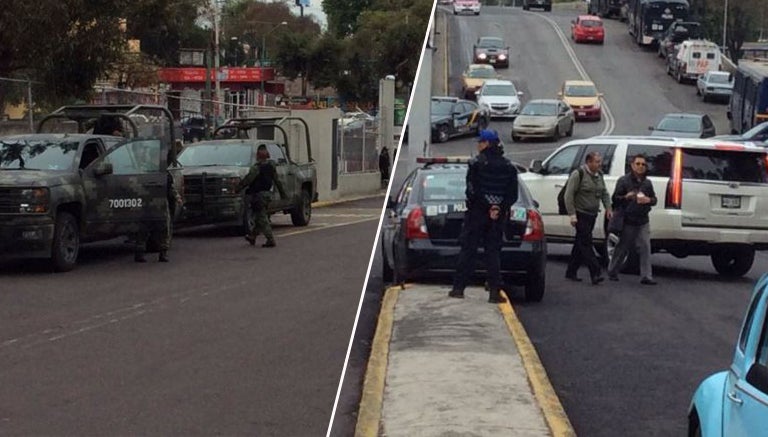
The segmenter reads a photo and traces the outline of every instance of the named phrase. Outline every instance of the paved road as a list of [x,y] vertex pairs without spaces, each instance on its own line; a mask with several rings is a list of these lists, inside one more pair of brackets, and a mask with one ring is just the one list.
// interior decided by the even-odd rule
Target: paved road
[[170,263],[134,264],[130,249],[120,239],[85,247],[78,270],[64,274],[49,274],[44,265],[33,261],[0,265],[0,409],[0,435],[235,435],[316,436],[325,434],[335,396],[381,210],[382,197],[316,209],[311,225],[305,228],[291,227],[289,217],[275,217],[278,246],[275,250],[249,246],[237,233],[227,229],[200,228],[180,232],[174,240]]
[[[759,252],[753,269],[742,280],[726,281],[717,276],[707,257],[677,259],[669,255],[653,255],[654,272],[661,285],[654,287],[640,287],[637,276],[621,275],[621,282],[594,287],[565,281],[563,277],[570,246],[550,244],[546,295],[541,305],[515,301],[516,309],[579,436],[681,435],[685,433],[687,407],[695,387],[706,375],[729,366],[737,333],[755,280],[768,269],[768,255]],[[519,9],[486,7],[480,17],[439,15],[436,21],[438,51],[434,59],[433,95],[446,95],[446,82],[440,72],[448,67],[447,95],[459,95],[461,72],[469,61],[472,42],[479,36],[501,36],[510,44],[512,65],[500,74],[511,79],[525,92],[525,98],[553,98],[563,80],[580,78],[579,72],[552,26],[554,22],[568,37],[570,21],[578,12],[574,6],[557,6],[552,13],[524,12]],[[607,19],[605,45],[575,45],[567,40],[588,77],[595,81],[616,121],[612,130],[606,121],[577,123],[574,138],[585,138],[605,132],[620,134],[644,134],[664,113],[677,111],[706,112],[713,118],[719,133],[726,133],[725,105],[699,102],[691,85],[679,85],[665,74],[663,62],[651,51],[637,48],[627,33],[625,24]],[[543,159],[567,138],[557,143],[542,141],[511,143],[511,122],[494,120],[490,125],[502,134],[506,152],[515,161],[527,163],[532,159]],[[381,261],[376,253],[362,313],[375,314],[381,292]],[[469,137],[431,146],[430,155],[466,155],[475,151],[475,138]],[[355,342],[358,354],[357,363],[364,363],[366,345],[375,326],[374,316],[361,318]],[[415,160],[423,151],[404,147],[394,180],[393,191],[416,165]],[[340,410],[339,429],[354,423],[353,409]],[[347,378],[344,389],[349,405],[355,397],[355,380]],[[441,55],[447,37],[450,54],[446,64]],[[362,375],[362,370],[348,369],[349,374]],[[447,32],[441,31],[445,19]]]

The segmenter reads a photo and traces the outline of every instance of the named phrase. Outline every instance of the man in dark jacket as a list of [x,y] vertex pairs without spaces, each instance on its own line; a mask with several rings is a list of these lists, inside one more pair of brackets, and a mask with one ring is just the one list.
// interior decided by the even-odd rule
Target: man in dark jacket
[[465,288],[474,270],[476,253],[480,240],[484,242],[490,294],[489,303],[500,303],[506,300],[500,296],[501,279],[500,270],[500,254],[503,242],[503,231],[511,206],[517,201],[518,193],[517,169],[503,154],[502,150],[498,147],[499,139],[498,134],[492,130],[484,130],[479,133],[478,142],[479,155],[470,161],[466,178],[466,210],[460,239],[461,247],[453,287],[449,294],[450,297],[463,298]]
[[272,200],[272,191],[273,184],[278,190],[282,199],[286,199],[287,195],[277,174],[277,170],[274,164],[270,159],[269,153],[265,145],[260,145],[257,149],[257,161],[250,169],[248,173],[241,181],[236,191],[237,192],[247,188],[250,199],[250,203],[254,216],[254,224],[250,231],[244,238],[253,246],[258,235],[263,233],[267,241],[261,247],[275,247],[276,245],[269,220],[268,207]]
[[614,251],[608,270],[609,280],[618,281],[617,271],[621,260],[632,249],[637,250],[640,260],[641,284],[648,285],[655,285],[656,281],[652,278],[649,214],[652,206],[656,205],[657,201],[652,182],[646,178],[647,163],[644,155],[636,155],[631,162],[631,172],[623,176],[618,180],[612,197],[614,208],[622,210],[619,214],[623,214],[623,225],[619,241]]

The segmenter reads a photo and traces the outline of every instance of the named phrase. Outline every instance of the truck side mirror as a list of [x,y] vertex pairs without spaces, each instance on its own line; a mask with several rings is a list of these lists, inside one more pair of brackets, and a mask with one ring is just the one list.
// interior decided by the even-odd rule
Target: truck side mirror
[[542,169],[543,169],[542,160],[537,159],[531,161],[531,165],[529,167],[530,171],[536,173],[541,173]]
[[101,177],[109,174],[113,174],[113,165],[110,163],[102,161],[97,164],[94,168],[94,175],[97,177]]

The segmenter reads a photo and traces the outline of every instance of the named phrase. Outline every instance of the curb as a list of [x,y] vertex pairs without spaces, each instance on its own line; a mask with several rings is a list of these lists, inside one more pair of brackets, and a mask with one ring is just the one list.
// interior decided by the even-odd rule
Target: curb
[[393,326],[394,309],[398,299],[400,291],[403,287],[399,286],[393,286],[386,289],[383,300],[373,341],[364,380],[361,399],[359,407],[355,432],[355,437],[378,437],[379,431],[387,369],[389,348]]
[[518,318],[505,292],[503,296],[507,297],[507,302],[498,305],[509,331],[512,336],[517,348],[536,399],[544,415],[547,424],[553,436],[558,437],[575,437],[576,433],[551,383],[535,349],[522,324]]
[[385,196],[385,193],[380,193],[374,194],[363,195],[334,200],[320,201],[312,203],[312,208],[321,208],[338,204],[368,199]]

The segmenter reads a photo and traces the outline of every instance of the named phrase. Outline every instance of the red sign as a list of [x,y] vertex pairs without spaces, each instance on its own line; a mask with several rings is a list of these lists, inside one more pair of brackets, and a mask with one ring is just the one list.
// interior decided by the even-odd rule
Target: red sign
[[[275,68],[246,67],[221,67],[219,70],[219,82],[257,82],[275,80]],[[190,82],[205,82],[206,78],[206,68],[187,67],[185,68],[160,68],[159,75],[161,81],[169,83]],[[215,80],[213,73],[215,70],[211,69],[211,81]]]

